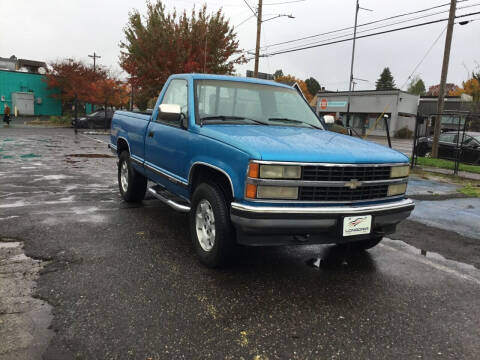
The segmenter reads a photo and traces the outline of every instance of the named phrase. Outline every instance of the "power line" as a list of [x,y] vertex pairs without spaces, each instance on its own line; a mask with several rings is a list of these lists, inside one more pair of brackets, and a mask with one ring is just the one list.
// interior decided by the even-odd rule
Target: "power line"
[[[427,15],[424,15],[408,19],[395,22],[388,24],[375,27],[358,31],[358,33],[363,33],[379,29],[413,21],[441,14],[449,11],[448,9],[447,11],[443,11]],[[284,50],[288,50],[295,49],[299,46],[305,46],[319,44],[329,41],[353,35],[350,33],[332,37],[325,39],[299,45],[294,47],[281,49]],[[475,4],[466,6],[458,9],[458,10],[473,7],[480,6],[480,2]]]
[[252,12],[256,18],[257,14],[253,9],[251,6],[247,1],[248,0],[243,0],[244,2]]
[[[405,16],[412,15],[424,12],[431,10],[449,5],[451,4],[449,3],[444,4],[435,6],[428,8],[423,9],[405,13],[384,18],[376,20],[366,23],[357,25],[357,27],[365,26],[370,25],[384,21],[393,19]],[[302,40],[308,39],[325,35],[346,30],[354,28],[351,26],[347,27],[322,33],[317,34],[304,37],[272,44],[265,45],[264,47],[270,47],[295,42]],[[457,3],[469,1],[471,0],[461,0]],[[245,52],[252,51],[251,49]]]
[[[446,21],[449,19],[444,17],[444,19],[440,19],[422,23],[406,26],[394,29],[387,30],[369,34],[358,36],[357,39],[370,37],[403,30],[419,27]],[[267,54],[261,56],[272,56],[287,53],[310,49],[344,42],[348,41],[353,40],[353,36],[349,38],[339,40],[321,44],[303,47],[283,51],[279,51]],[[457,16],[454,18],[461,18],[469,16],[476,15],[480,14],[480,10],[479,12],[475,12]],[[246,60],[252,60],[251,59]]]
[[248,21],[249,20],[254,17],[257,17],[254,15],[252,15],[250,16],[244,20],[242,21],[238,24],[233,27],[237,28],[241,25]]
[[415,67],[408,77],[407,78],[404,83],[400,88],[401,90],[406,85],[418,68],[423,62],[433,48],[439,40],[445,31],[446,31],[447,27],[445,27],[434,41],[430,47],[420,61]]
[[280,2],[274,3],[269,3],[263,4],[264,6],[267,5],[265,6],[272,5],[278,5],[294,3],[303,2],[307,0],[291,0],[293,1]]

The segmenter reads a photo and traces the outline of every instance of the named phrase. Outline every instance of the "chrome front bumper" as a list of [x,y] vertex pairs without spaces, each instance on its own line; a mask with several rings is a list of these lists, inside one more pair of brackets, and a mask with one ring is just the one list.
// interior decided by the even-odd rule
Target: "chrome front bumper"
[[[299,236],[307,243],[333,243],[350,242],[362,239],[381,236],[395,232],[396,225],[409,216],[415,205],[413,201],[408,198],[393,202],[360,206],[326,206],[318,207],[264,206],[255,206],[238,203],[231,203],[231,219],[237,231],[239,243],[247,245],[277,245],[298,243]],[[353,215],[372,215],[372,233],[365,235],[342,237],[342,217]]]

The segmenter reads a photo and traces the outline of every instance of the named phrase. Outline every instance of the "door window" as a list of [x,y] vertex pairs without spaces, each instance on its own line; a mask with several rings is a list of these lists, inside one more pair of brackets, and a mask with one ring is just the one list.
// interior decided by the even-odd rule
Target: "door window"
[[457,134],[453,133],[445,133],[440,135],[439,141],[449,143],[456,143]]
[[[175,79],[170,82],[168,87],[162,100],[162,104],[175,104],[181,106],[181,111],[187,118],[188,114],[188,88],[187,81],[182,79]],[[161,119],[157,115],[157,121],[169,123],[170,122]],[[178,125],[176,121],[174,125]]]

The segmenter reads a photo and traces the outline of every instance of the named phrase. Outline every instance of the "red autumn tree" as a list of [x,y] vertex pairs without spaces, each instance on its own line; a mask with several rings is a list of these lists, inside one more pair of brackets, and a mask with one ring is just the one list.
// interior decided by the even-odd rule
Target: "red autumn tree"
[[207,14],[206,5],[200,11],[192,10],[189,17],[185,11],[180,16],[176,12],[166,13],[162,1],[158,0],[154,3],[147,3],[147,13],[144,17],[136,10],[131,13],[125,31],[125,41],[120,43],[121,52],[120,59],[120,65],[130,76],[130,82],[136,90],[137,96],[136,102],[140,105],[145,105],[149,99],[158,95],[164,83],[171,74],[178,73],[194,72],[222,74],[232,74],[234,70],[234,65],[245,62],[244,56],[239,54],[238,48],[239,44],[233,29],[220,10],[213,14]]
[[[452,96],[457,92],[459,88],[456,84],[450,83],[446,83],[445,88],[445,92],[446,96]],[[428,91],[427,94],[429,96],[439,96],[440,86],[439,84],[431,86],[430,86]]]
[[282,75],[280,76],[275,77],[275,81],[278,82],[288,85],[292,86],[296,83],[297,83],[305,97],[308,102],[312,101],[313,95],[309,92],[307,84],[302,80],[298,79],[291,75]]
[[59,93],[53,93],[52,96],[59,98],[63,104],[77,100],[81,102],[89,101],[91,94],[91,83],[95,81],[106,77],[106,72],[99,68],[95,73],[92,68],[86,66],[80,61],[63,60],[51,63],[47,68],[44,80],[47,83],[47,87],[51,89],[57,89]]
[[105,109],[109,106],[113,106],[120,107],[124,106],[128,103],[129,97],[129,92],[127,88],[126,84],[117,79],[111,78],[103,78],[95,81],[90,84],[90,91],[89,102],[94,104],[103,105]]

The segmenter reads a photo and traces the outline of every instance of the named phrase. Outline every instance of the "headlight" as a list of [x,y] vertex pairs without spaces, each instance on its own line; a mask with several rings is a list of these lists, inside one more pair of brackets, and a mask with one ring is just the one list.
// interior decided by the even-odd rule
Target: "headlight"
[[408,183],[403,183],[399,184],[395,184],[389,185],[388,190],[387,196],[392,196],[404,194],[406,192],[407,184]]
[[301,166],[281,165],[260,165],[260,178],[269,179],[276,179],[280,178],[285,179],[299,179],[301,176]]
[[409,174],[410,167],[407,165],[405,166],[393,166],[391,167],[391,171],[390,178],[394,178],[407,177]]
[[292,187],[270,186],[257,186],[257,198],[262,199],[298,199],[298,187]]

